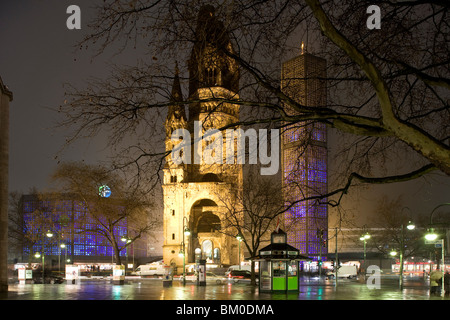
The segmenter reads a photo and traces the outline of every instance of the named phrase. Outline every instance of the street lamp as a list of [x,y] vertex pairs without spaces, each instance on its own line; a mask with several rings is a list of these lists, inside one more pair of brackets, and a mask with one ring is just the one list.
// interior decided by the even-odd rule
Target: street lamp
[[[121,241],[124,242],[128,243],[127,244],[132,242],[132,240],[127,237],[129,236],[125,236],[125,235],[121,237]],[[128,253],[128,249],[127,247],[126,256],[126,261],[127,259],[126,264],[127,264],[126,267],[126,271],[128,267],[129,262],[128,264],[128,259],[129,255]],[[133,245],[133,263],[132,272],[134,269],[134,242]]]
[[408,230],[414,230],[415,229],[415,225],[410,221],[409,220],[407,227]]
[[366,256],[366,243],[368,239],[370,239],[371,236],[370,235],[367,231],[365,234],[361,235],[360,240],[363,241],[364,245],[364,262],[363,264],[364,270],[365,272]]
[[[435,245],[440,243],[441,247],[442,261],[442,287],[441,294],[443,297],[445,293],[444,289],[445,261],[445,257],[444,252],[445,254],[444,245],[444,239],[438,240],[436,240],[439,236],[435,233],[433,228],[432,227],[426,235],[425,234],[425,239],[430,242],[433,242]],[[433,226],[433,215],[437,209],[443,206],[445,206],[450,205],[450,203],[442,203],[434,208],[430,214],[430,221],[429,223],[430,227]],[[431,272],[431,264],[430,266],[430,274]]]
[[[45,248],[44,239],[42,242],[42,278],[43,284],[45,284]],[[49,229],[46,234],[47,237],[49,238],[53,237],[53,234]],[[41,256],[41,254],[38,252],[36,252],[35,255],[36,258],[40,258]]]
[[[401,291],[403,288],[403,265],[404,247],[405,247],[404,242],[404,224],[402,224],[401,227],[401,238],[400,259],[400,267],[399,274],[400,272],[399,279],[399,287]],[[406,227],[410,231],[415,229],[415,225],[410,221],[409,221]]]
[[[426,235],[425,234],[425,239],[428,241],[434,242],[435,245],[440,243],[441,247],[441,255],[442,257],[441,262],[442,266],[441,267],[442,277],[442,281],[441,296],[445,295],[444,279],[445,275],[445,254],[444,243],[444,239],[437,240],[438,236],[435,232],[433,228],[432,227]],[[430,266],[430,274],[431,272],[431,264]]]
[[433,241],[437,239],[438,235],[434,232],[434,228],[431,228],[425,236],[425,239],[429,241]]
[[239,232],[236,237],[236,238],[239,242],[238,251],[238,255],[239,271],[241,268],[241,264],[240,260],[241,252],[241,243],[243,239],[243,237]]
[[[60,252],[58,260],[59,268],[59,272],[61,272],[61,266],[60,262],[61,258],[61,249],[65,249],[66,247],[67,246],[63,243],[61,243],[59,247],[60,247]],[[65,251],[65,261],[67,258],[67,250],[63,250]]]
[[183,219],[183,236],[182,247],[179,253],[179,257],[182,257],[183,259],[183,285],[187,284],[186,283],[186,278],[185,280],[186,274],[185,267],[186,257],[185,250],[186,252],[185,241],[185,235],[186,237],[190,236],[190,230],[188,227],[189,221],[188,223],[187,217],[184,216]]

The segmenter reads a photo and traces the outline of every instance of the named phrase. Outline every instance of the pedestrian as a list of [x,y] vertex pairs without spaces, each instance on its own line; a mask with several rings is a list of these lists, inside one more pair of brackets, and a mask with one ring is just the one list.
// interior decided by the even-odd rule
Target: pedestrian
[[442,287],[442,272],[438,269],[434,270],[430,273],[430,296],[433,295],[440,295],[441,285]]

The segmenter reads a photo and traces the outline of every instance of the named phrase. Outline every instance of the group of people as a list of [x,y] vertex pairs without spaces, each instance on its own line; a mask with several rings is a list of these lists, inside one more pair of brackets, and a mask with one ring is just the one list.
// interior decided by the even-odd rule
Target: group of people
[[448,295],[450,294],[450,274],[447,270],[443,277],[442,272],[442,271],[438,269],[434,270],[430,273],[430,296],[432,295],[436,295],[440,296],[441,294],[442,285],[442,281],[444,281],[444,286],[445,294]]

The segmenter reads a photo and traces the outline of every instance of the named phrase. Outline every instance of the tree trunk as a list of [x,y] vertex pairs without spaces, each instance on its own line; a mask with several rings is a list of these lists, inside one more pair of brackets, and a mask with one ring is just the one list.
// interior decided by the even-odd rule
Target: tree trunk
[[253,257],[252,256],[251,263],[251,285],[256,285],[256,279],[255,266],[255,262]]
[[119,246],[118,245],[115,237],[114,234],[113,235],[111,231],[110,235],[111,243],[114,249],[114,251],[115,261],[116,265],[121,265],[121,259],[120,255]]

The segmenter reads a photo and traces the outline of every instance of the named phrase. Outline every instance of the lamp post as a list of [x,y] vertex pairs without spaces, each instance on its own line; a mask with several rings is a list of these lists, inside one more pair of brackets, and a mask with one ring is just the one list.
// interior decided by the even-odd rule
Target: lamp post
[[[45,282],[45,244],[43,239],[42,245],[42,277],[43,285]],[[47,231],[46,236],[49,238],[53,237],[53,233],[51,231]],[[38,252],[36,252],[35,256],[36,258],[40,258],[41,256],[41,254]]]
[[[121,240],[122,242],[126,242],[127,244],[132,242],[132,240],[128,238],[128,237],[124,235],[125,236],[122,236]],[[126,257],[127,263],[125,271],[126,269],[127,271],[128,265],[128,247],[126,253]],[[133,253],[133,267],[134,265],[134,251]]]
[[[441,292],[441,296],[445,295],[444,279],[445,275],[445,254],[444,243],[444,239],[436,240],[439,236],[435,233],[433,228],[431,228],[427,234],[426,233],[425,238],[427,241],[434,242],[434,244],[439,244],[440,242],[441,248],[441,254],[442,258],[441,261],[442,283]],[[431,274],[431,270],[430,268],[430,272]]]
[[179,256],[183,258],[183,285],[187,284],[186,283],[186,278],[185,280],[186,275],[185,268],[186,253],[185,240],[185,235],[186,237],[190,235],[190,230],[188,227],[188,222],[187,217],[184,216],[183,219],[183,240],[181,244],[181,248],[182,247],[179,253]]
[[364,247],[364,258],[363,262],[364,272],[364,276],[365,278],[365,273],[366,267],[365,269],[366,259],[366,243],[368,239],[370,239],[371,236],[370,235],[368,232],[365,232],[360,238],[361,241],[363,241]]
[[[399,280],[399,287],[401,291],[403,288],[403,267],[404,247],[404,224],[402,224],[401,227],[401,236],[400,255],[399,259],[400,261]],[[415,228],[415,226],[410,220],[407,225],[407,229],[410,230],[414,230]]]
[[[66,247],[65,243],[62,243],[59,245],[60,249],[58,260],[59,268],[59,272],[61,272],[61,263],[60,265],[61,259],[61,249],[65,249]],[[65,251],[65,261],[67,260],[66,256],[67,254],[67,250],[63,250]]]
[[241,243],[243,239],[243,237],[239,232],[236,237],[236,238],[239,242],[238,249],[238,258],[239,270],[241,270],[241,263],[240,259],[241,255]]
[[[442,287],[441,294],[443,297],[445,292],[444,289],[444,284],[445,268],[444,239],[442,239],[439,241],[441,245],[442,263]],[[434,231],[434,229],[431,229],[429,233],[424,236],[427,241],[436,241],[436,240],[438,236]],[[430,214],[430,221],[429,223],[431,228],[433,226],[433,222],[432,220],[434,212],[439,208],[443,206],[450,205],[450,203],[442,203],[434,208]],[[430,267],[430,274],[431,272],[431,265]],[[437,244],[439,244],[435,242],[435,246]]]

